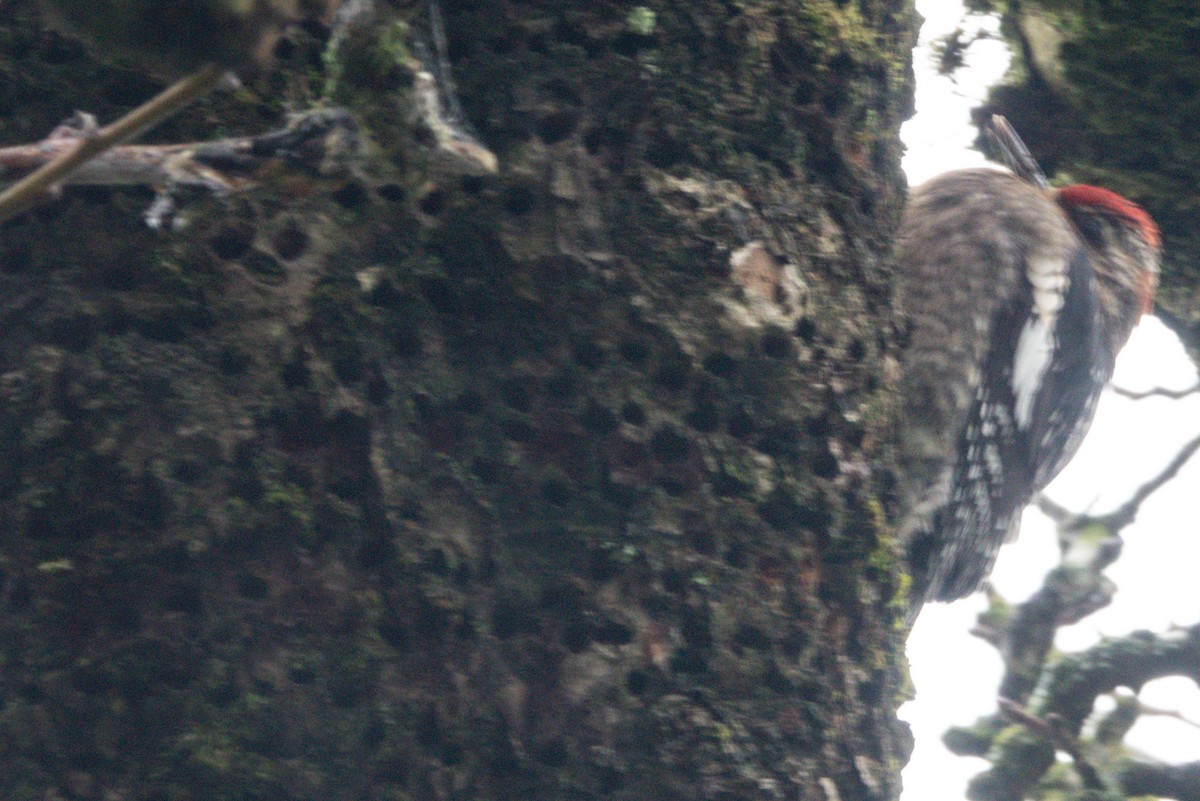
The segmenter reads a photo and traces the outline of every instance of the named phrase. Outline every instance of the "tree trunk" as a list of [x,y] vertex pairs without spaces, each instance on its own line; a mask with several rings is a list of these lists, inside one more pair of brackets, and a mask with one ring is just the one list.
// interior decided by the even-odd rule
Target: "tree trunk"
[[[357,178],[334,185],[288,175],[231,199],[201,199],[182,209],[180,230],[155,234],[141,222],[149,194],[77,189],[0,229],[0,797],[25,799],[896,799],[908,741],[894,713],[903,696],[903,579],[890,534],[890,367],[896,339],[889,243],[902,201],[898,128],[910,105],[915,16],[907,0],[604,3],[446,2],[449,63],[467,116],[501,165],[497,176],[455,176],[437,155],[438,133],[415,117],[413,57],[429,60],[423,3],[385,6],[322,57],[328,33],[311,25],[288,35],[276,72],[208,100],[153,134],[160,142],[264,131],[326,90],[357,117],[370,146]],[[10,1],[0,28],[0,133],[5,144],[37,140],[77,106],[110,118],[155,90],[144,77],[92,63],[78,46],[39,29],[29,4]]]

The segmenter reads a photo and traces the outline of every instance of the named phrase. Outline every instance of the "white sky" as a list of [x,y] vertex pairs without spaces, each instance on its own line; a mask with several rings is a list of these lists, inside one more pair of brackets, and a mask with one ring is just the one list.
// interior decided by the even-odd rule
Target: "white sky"
[[[961,0],[917,0],[917,9],[925,18],[914,60],[916,79],[916,114],[902,127],[902,136],[908,149],[902,164],[910,184],[915,186],[940,173],[953,169],[978,166],[988,163],[981,153],[971,148],[977,133],[970,120],[970,110],[982,104],[989,88],[999,80],[1007,69],[1009,56],[1006,44],[998,38],[999,22],[995,16],[965,15]],[[979,40],[971,45],[966,55],[971,68],[957,70],[953,78],[938,73],[930,48],[933,42],[961,27],[969,36],[979,32],[991,33],[992,37]]]
[[[916,749],[904,776],[904,801],[963,801],[967,780],[987,766],[983,760],[953,756],[941,745],[941,736],[951,725],[966,725],[993,711],[1002,668],[995,650],[967,633],[985,604],[979,595],[953,604],[927,606],[909,640],[908,653],[918,698],[900,710],[916,736]],[[1060,633],[1056,645],[1064,650],[1081,650],[1105,635],[1122,635],[1138,628],[1159,631],[1200,621],[1200,585],[1194,571],[1200,560],[1200,459],[1195,459],[1143,506],[1137,522],[1124,531],[1124,555],[1106,572],[1120,588],[1113,605]],[[968,114],[1006,70],[1008,54],[999,39],[978,40],[966,53],[970,69],[959,70],[953,79],[937,74],[928,48],[931,42],[955,29],[997,31],[996,19],[964,15],[960,0],[918,0],[917,8],[927,18],[915,57],[917,114],[901,131],[909,150],[903,162],[912,186],[946,170],[986,163],[980,152],[969,150],[976,134]],[[1102,398],[1091,433],[1071,464],[1047,490],[1048,496],[1074,510],[1100,512],[1116,507],[1174,456],[1180,446],[1200,431],[1200,395],[1181,400],[1155,398],[1136,401],[1108,392]],[[1175,336],[1151,317],[1137,329],[1118,361],[1114,384],[1138,391],[1158,386],[1184,388],[1196,382],[1196,372]],[[1026,511],[1020,540],[1003,548],[991,582],[1011,601],[1022,601],[1039,586],[1045,573],[1057,563],[1057,546],[1051,522],[1033,509]],[[1166,761],[1179,762],[1200,759],[1200,729],[1174,719],[1160,717],[1140,720],[1126,742]],[[1185,679],[1165,679],[1149,684],[1140,695],[1145,704],[1182,713],[1200,723],[1200,691]]]

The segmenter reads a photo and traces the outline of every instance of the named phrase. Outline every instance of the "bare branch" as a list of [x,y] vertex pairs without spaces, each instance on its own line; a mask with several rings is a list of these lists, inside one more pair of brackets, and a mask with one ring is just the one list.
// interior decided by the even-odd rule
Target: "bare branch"
[[1170,462],[1155,476],[1143,484],[1118,508],[1104,515],[1094,516],[1083,513],[1074,513],[1043,494],[1039,494],[1034,501],[1038,508],[1054,522],[1060,531],[1078,531],[1088,526],[1097,525],[1104,527],[1112,534],[1117,534],[1135,520],[1141,506],[1152,494],[1177,475],[1179,471],[1200,449],[1200,434],[1185,444]]
[[[226,74],[223,67],[209,63],[112,124],[98,130],[92,117],[78,113],[71,124],[60,126],[41,142],[0,148],[0,180],[21,180],[0,194],[0,222],[26,210],[64,184],[118,185],[150,185],[161,191],[146,215],[148,223],[157,228],[174,212],[174,196],[181,190],[198,189],[220,195],[252,185],[253,164],[230,171],[228,162],[255,162],[285,154],[268,142],[282,131],[257,137],[202,143],[136,147],[122,145],[211,89]],[[440,167],[453,174],[480,175],[497,173],[498,158],[480,141],[463,114],[453,87],[443,26],[437,2],[430,2],[429,11],[433,51],[417,37],[412,45],[421,58],[410,58],[406,66],[414,76],[412,100],[415,120],[431,130]],[[346,4],[330,47],[343,47],[352,21],[369,19],[374,7],[370,0]],[[309,122],[325,117],[318,111],[300,117]],[[344,111],[334,110],[342,123],[350,121]],[[347,131],[354,127],[355,149],[358,145],[357,129],[351,124],[342,127]],[[293,123],[285,131],[293,134],[299,127]]]
[[[340,174],[357,155],[361,145],[355,120],[343,109],[319,109],[294,116],[284,128],[251,137],[238,137],[202,142],[161,145],[121,145],[105,151],[65,176],[62,183],[86,185],[119,186],[143,185],[155,187],[160,193],[148,214],[148,223],[157,228],[172,211],[178,195],[200,192],[219,196],[257,186],[268,166],[283,161],[288,168],[320,175]],[[0,149],[0,178],[14,177],[56,162],[62,155],[72,152],[80,139],[88,136],[77,118],[58,128],[43,142]]]
[[1111,389],[1117,394],[1127,398],[1138,400],[1151,397],[1163,397],[1173,399],[1180,399],[1195,394],[1200,394],[1200,381],[1192,386],[1178,390],[1174,390],[1162,387],[1157,387],[1144,391],[1135,391],[1112,385]]
[[1141,714],[1151,716],[1168,718],[1176,720],[1192,728],[1200,729],[1200,722],[1191,719],[1177,710],[1173,710],[1150,706],[1139,701],[1139,710]]
[[1168,481],[1172,479],[1200,448],[1200,434],[1184,445],[1172,460],[1154,477],[1142,485],[1137,490],[1121,507],[1106,515],[1096,518],[1098,522],[1108,527],[1110,531],[1116,532],[1133,522],[1143,502]]
[[112,124],[96,131],[87,131],[75,141],[73,145],[52,160],[0,194],[0,222],[33,207],[47,193],[86,163],[108,150],[137,136],[173,114],[199,96],[209,91],[220,81],[226,70],[217,64],[208,64],[172,85],[155,97]]

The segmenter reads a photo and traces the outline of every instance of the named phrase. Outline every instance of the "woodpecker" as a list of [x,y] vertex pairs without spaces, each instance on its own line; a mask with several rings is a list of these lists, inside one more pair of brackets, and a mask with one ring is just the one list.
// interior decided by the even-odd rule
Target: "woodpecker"
[[1100,187],[1077,185],[1051,190],[1014,133],[997,127],[997,133],[1010,135],[1010,160],[1018,174],[985,168],[948,172],[911,191],[898,239],[899,290],[911,329],[904,355],[899,447],[903,511],[899,531],[912,575],[913,618],[924,602],[956,600],[977,590],[991,569],[1001,544],[1014,535],[1024,506],[1054,478],[1076,452],[1091,423],[1099,395],[1111,377],[1117,353],[1151,303],[1157,280],[1161,241],[1158,228],[1147,213],[1131,201]]

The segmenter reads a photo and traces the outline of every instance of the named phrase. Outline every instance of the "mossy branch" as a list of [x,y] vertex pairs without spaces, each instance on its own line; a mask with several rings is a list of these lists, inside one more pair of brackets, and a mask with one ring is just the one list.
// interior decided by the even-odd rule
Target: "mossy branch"
[[[1110,725],[1109,736],[1080,737],[1085,719],[1091,714],[1097,698],[1122,686],[1137,690],[1151,679],[1171,675],[1187,676],[1200,684],[1200,626],[1160,635],[1142,632],[1106,641],[1086,651],[1056,659],[1051,653],[1058,628],[1072,624],[1109,604],[1116,588],[1102,572],[1118,558],[1122,545],[1120,532],[1135,519],[1142,503],[1175,474],[1200,448],[1200,437],[1185,444],[1169,463],[1113,512],[1099,516],[1075,514],[1042,496],[1037,504],[1058,526],[1062,562],[1048,574],[1041,588],[1025,602],[1011,608],[996,595],[974,632],[1000,650],[1006,669],[999,691],[1000,713],[983,719],[969,729],[951,729],[945,740],[956,753],[986,756],[992,767],[972,780],[967,796],[974,801],[1008,801],[1025,797],[1044,782],[1060,781],[1049,777],[1055,750],[1070,754],[1082,797],[1122,798],[1121,793],[1140,794],[1134,788],[1169,785],[1171,767],[1134,763],[1122,748],[1124,733],[1143,710],[1126,705],[1123,728]],[[1130,766],[1131,783],[1125,782],[1125,768]]]

